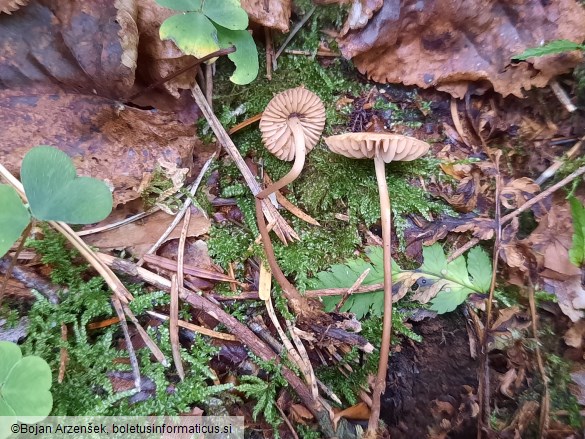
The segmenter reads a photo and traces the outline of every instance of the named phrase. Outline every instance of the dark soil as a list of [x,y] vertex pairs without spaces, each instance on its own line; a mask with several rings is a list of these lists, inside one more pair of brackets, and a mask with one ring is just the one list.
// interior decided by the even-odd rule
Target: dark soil
[[[382,410],[381,417],[388,426],[393,439],[426,438],[431,433],[450,438],[476,438],[476,418],[470,418],[476,395],[478,362],[471,358],[465,319],[461,313],[455,312],[447,316],[443,316],[413,324],[413,330],[423,336],[423,343],[403,342],[399,352],[393,353],[389,368],[388,385],[382,400]],[[473,391],[473,396],[463,386],[468,385]]]

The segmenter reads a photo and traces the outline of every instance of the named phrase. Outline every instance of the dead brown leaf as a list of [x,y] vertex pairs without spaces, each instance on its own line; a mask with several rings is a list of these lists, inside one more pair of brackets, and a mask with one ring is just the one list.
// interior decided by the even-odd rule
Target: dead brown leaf
[[502,188],[500,196],[500,200],[504,207],[508,209],[515,209],[520,207],[540,190],[540,186],[531,179],[526,177],[519,178],[512,181]]
[[[84,240],[90,245],[95,246],[103,250],[118,249],[125,248],[136,257],[140,257],[154,244],[167,228],[173,220],[173,216],[167,214],[159,211],[147,217],[141,221],[128,224],[121,227],[85,237]],[[199,236],[208,232],[210,225],[210,221],[200,213],[196,214],[194,213],[191,217],[188,232],[188,236]],[[179,237],[181,230],[182,220],[170,235],[168,239],[175,239]]]
[[563,337],[565,341],[566,345],[575,348],[580,348],[584,345],[585,341],[585,321],[581,320],[570,327],[566,332]]
[[560,0],[543,3],[537,0],[514,2],[503,0],[469,0],[463,9],[460,3],[447,0],[435,0],[422,3],[415,0],[409,0],[399,3],[387,1],[362,30],[351,30],[339,40],[340,49],[346,58],[352,58],[357,68],[377,82],[402,83],[426,88],[432,86],[463,99],[472,81],[477,91],[491,87],[500,94],[522,96],[522,90],[534,87],[544,87],[554,76],[568,71],[580,62],[581,55],[575,52],[536,58],[517,64],[511,64],[511,57],[527,49],[555,39],[566,39],[580,43],[585,37],[585,13],[576,0]]
[[557,296],[559,305],[563,313],[575,322],[585,317],[585,290],[581,282],[581,276],[573,276],[565,280],[559,280],[547,278],[543,278],[544,284],[544,290]]
[[292,404],[290,408],[290,415],[293,422],[304,424],[313,419],[313,415],[304,405],[298,404]]
[[360,402],[357,404],[340,411],[336,413],[333,419],[334,428],[337,428],[337,425],[340,419],[343,417],[347,419],[352,420],[364,421],[369,419],[370,413],[370,409],[365,402]]
[[291,13],[291,0],[241,0],[241,4],[248,14],[251,20],[266,27],[277,29],[284,33],[289,31],[289,21]]

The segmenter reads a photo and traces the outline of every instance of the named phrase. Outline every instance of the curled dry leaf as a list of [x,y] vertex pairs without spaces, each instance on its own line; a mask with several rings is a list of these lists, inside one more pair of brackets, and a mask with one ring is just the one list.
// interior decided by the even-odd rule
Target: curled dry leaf
[[341,32],[339,36],[344,36],[351,30],[358,30],[364,28],[375,12],[379,10],[383,3],[383,0],[352,0],[348,16]]
[[527,62],[511,64],[511,57],[528,49],[556,39],[567,39],[579,43],[585,39],[585,10],[574,0],[510,2],[506,0],[468,0],[462,8],[461,3],[447,0],[433,0],[427,1],[408,0],[404,1],[385,1],[380,9],[362,29],[351,30],[339,40],[340,49],[346,58],[353,58],[356,67],[370,78],[378,82],[402,83],[426,88],[434,86],[461,99],[470,88],[470,82],[479,89],[491,87],[500,94],[522,96],[522,89],[545,86],[554,76],[568,71],[580,62],[581,54],[574,52],[531,59]]
[[33,2],[14,15],[0,15],[0,82],[4,88],[28,87],[32,84],[59,84],[61,88],[79,90],[117,98],[126,94],[134,84],[134,70],[136,66],[138,35],[136,24],[136,11],[131,1],[106,2],[94,0],[79,2]]
[[269,28],[273,28],[285,32],[289,32],[289,20],[291,13],[291,0],[241,0],[241,4],[248,14],[251,20],[264,26]]
[[174,115],[125,107],[121,110],[110,100],[96,96],[64,93],[52,89],[44,92],[9,90],[0,90],[0,124],[3,128],[3,134],[0,140],[0,160],[11,172],[18,174],[22,158],[32,146],[42,144],[57,146],[72,158],[80,175],[92,176],[106,181],[114,190],[114,204],[120,204],[139,197],[137,189],[145,173],[151,173],[161,155],[168,161],[180,164],[184,167],[191,167],[194,128],[178,122]]
[[[162,7],[152,0],[136,0],[138,11],[137,25],[140,36],[139,50],[141,61],[141,68],[140,73],[148,84],[153,83],[185,67],[194,61],[194,57],[183,54],[171,40],[162,41],[159,35],[159,29],[164,20],[177,13],[174,10]],[[190,89],[194,83],[196,70],[192,70],[176,77],[162,85],[173,97],[179,98],[181,89]]]
[[509,182],[502,190],[500,196],[501,203],[508,209],[515,209],[520,207],[527,201],[534,196],[536,192],[540,191],[540,186],[531,179],[526,177],[522,177]]

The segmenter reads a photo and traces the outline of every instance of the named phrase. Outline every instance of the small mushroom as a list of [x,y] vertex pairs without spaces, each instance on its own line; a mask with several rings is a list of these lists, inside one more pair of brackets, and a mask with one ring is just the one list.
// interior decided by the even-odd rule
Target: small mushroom
[[294,162],[292,169],[284,177],[270,185],[256,195],[260,199],[264,198],[295,180],[303,169],[306,153],[311,150],[317,143],[324,127],[326,118],[324,105],[318,96],[303,87],[290,89],[276,95],[269,103],[261,118],[260,125],[263,141],[267,149],[279,159]]
[[373,432],[377,429],[380,411],[380,396],[384,390],[390,349],[392,322],[392,281],[391,258],[391,218],[390,201],[385,174],[385,164],[394,161],[411,161],[425,154],[430,148],[429,144],[414,138],[388,133],[347,133],[326,138],[325,142],[332,152],[351,158],[373,158],[375,166],[380,198],[383,247],[384,288],[384,308],[382,342],[377,377],[372,396],[373,401],[371,414],[368,425],[368,432]]

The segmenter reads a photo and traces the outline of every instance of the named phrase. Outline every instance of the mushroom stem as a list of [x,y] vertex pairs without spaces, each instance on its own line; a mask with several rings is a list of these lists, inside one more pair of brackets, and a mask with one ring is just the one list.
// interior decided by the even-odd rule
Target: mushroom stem
[[301,172],[304,166],[306,153],[305,138],[302,126],[298,118],[296,117],[291,117],[288,121],[288,125],[291,130],[292,131],[295,143],[295,159],[292,169],[283,177],[279,180],[273,183],[257,194],[256,193],[256,198],[263,199],[295,180]]
[[378,371],[372,395],[372,401],[371,412],[368,424],[368,432],[373,434],[377,430],[380,414],[380,398],[385,389],[386,379],[391,341],[392,319],[392,277],[391,254],[391,218],[390,201],[385,172],[385,163],[381,158],[375,157],[374,161],[379,192],[381,211],[381,219],[383,246],[384,292],[384,302],[383,327]]

